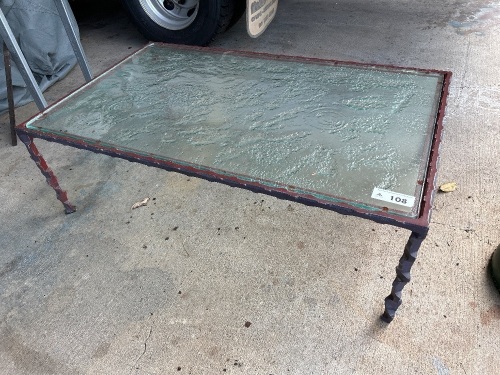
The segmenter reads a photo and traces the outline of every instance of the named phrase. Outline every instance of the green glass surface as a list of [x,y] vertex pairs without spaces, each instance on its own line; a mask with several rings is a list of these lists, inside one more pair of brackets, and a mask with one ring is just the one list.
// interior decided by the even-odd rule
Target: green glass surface
[[[258,181],[272,187],[283,187],[333,202],[346,202],[359,208],[379,210],[385,207],[396,215],[416,217],[423,189],[418,181],[424,179],[443,81],[443,74],[399,69],[365,67],[357,65],[293,61],[209,51],[187,50],[152,44],[129,58],[29,122],[26,127],[53,134],[69,136],[77,139],[94,140],[128,151],[133,150],[140,154],[154,154],[158,159],[179,161],[183,164],[201,166],[219,173],[238,176],[245,180]],[[372,198],[374,187],[414,197],[416,202],[409,207]]]

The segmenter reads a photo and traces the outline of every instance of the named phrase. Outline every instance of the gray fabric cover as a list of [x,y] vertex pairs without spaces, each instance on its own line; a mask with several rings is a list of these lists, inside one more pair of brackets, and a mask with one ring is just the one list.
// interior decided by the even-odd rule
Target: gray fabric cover
[[[54,83],[65,76],[75,65],[77,61],[59,15],[55,6],[53,0],[0,0],[0,6],[33,73],[33,74],[43,92]],[[23,105],[33,100],[18,69],[13,62],[12,72],[14,91],[15,106]],[[0,60],[0,113],[8,109],[4,61],[3,56]],[[3,42],[0,37],[1,47],[3,53]],[[76,21],[72,17],[71,21],[76,25]]]

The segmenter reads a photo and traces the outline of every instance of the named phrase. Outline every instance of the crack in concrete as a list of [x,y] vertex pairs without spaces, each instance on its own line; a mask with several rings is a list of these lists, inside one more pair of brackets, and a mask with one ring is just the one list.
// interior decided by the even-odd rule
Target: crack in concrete
[[152,326],[151,326],[147,337],[146,338],[144,342],[144,349],[143,351],[135,361],[133,366],[132,367],[130,374],[132,374],[133,371],[139,369],[137,366],[137,365],[141,359],[145,354],[147,350],[147,343],[152,334]]

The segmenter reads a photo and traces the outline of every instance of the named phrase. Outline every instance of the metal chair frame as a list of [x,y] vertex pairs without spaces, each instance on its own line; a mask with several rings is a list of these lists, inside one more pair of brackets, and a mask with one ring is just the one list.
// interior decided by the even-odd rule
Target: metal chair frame
[[[47,103],[36,81],[20,47],[14,35],[2,10],[0,8],[0,36],[3,40],[4,44],[3,52],[4,52],[5,69],[7,89],[7,96],[9,107],[9,114],[12,144],[14,147],[17,143],[17,139],[15,131],[15,117],[12,82],[11,67],[11,59],[13,60],[20,72],[39,110],[42,111],[47,107]],[[82,46],[77,34],[75,26],[71,21],[71,9],[67,0],[54,0],[57,9],[84,77],[88,83],[93,78]]]

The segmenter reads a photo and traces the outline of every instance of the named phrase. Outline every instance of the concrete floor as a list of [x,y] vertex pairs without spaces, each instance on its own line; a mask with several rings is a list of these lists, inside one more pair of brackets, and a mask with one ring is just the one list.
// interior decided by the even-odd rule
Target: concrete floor
[[[438,182],[457,181],[458,191],[436,195],[430,233],[422,247],[396,318],[389,326],[378,320],[409,232],[269,197],[43,141],[37,143],[79,211],[67,216],[23,146],[10,147],[7,115],[0,116],[0,202],[0,374],[498,374],[500,370],[500,297],[486,273],[487,261],[500,241],[500,186],[499,182],[500,119],[500,4],[487,1],[448,0],[437,2],[330,0],[306,1],[281,1],[275,21],[259,40],[248,38],[243,21],[215,41],[212,46],[246,50],[448,70],[454,73],[445,122],[446,136],[442,145]],[[146,42],[119,9],[110,6],[103,12],[87,12],[79,17],[82,40],[94,72],[101,72]],[[50,103],[84,83],[79,69],[72,73],[45,93]],[[34,104],[16,110],[19,122],[36,113]],[[131,212],[131,204],[150,196],[150,205]]]

